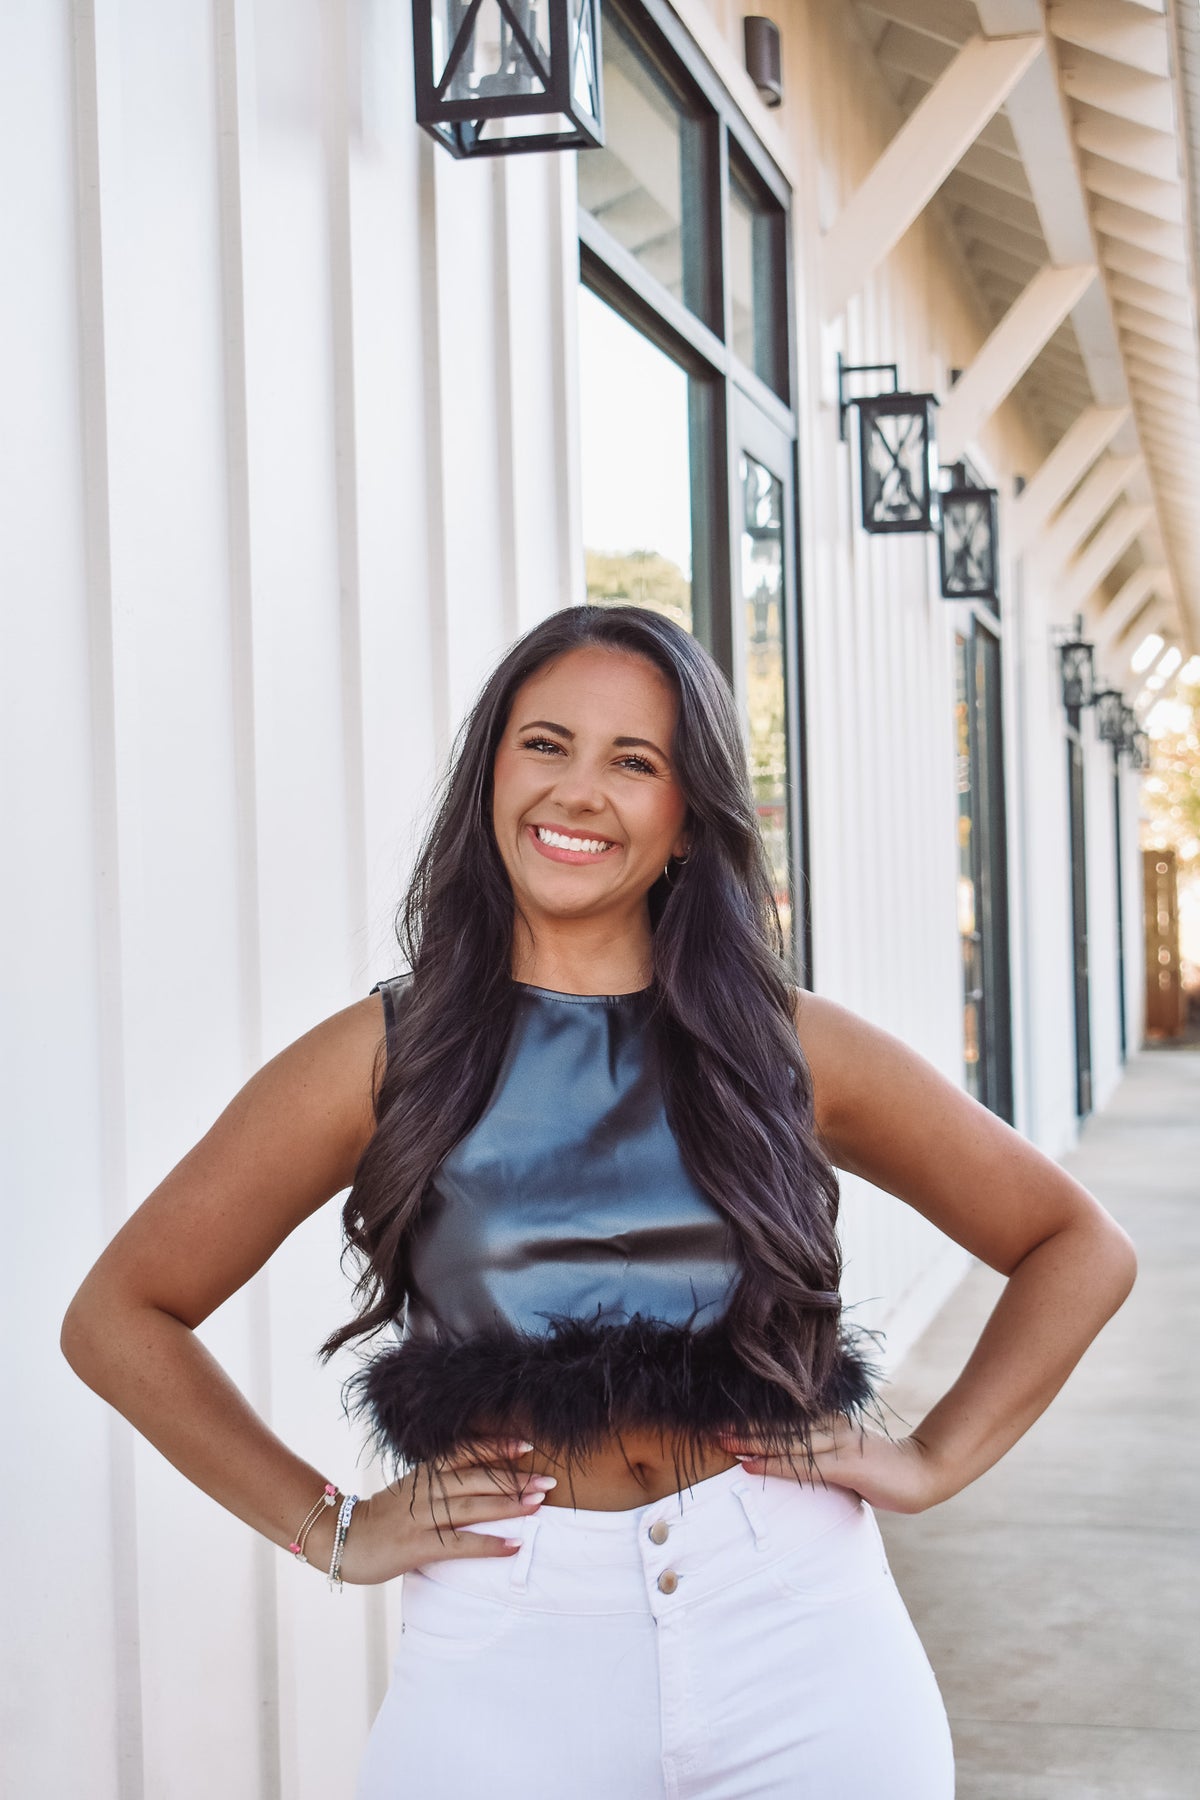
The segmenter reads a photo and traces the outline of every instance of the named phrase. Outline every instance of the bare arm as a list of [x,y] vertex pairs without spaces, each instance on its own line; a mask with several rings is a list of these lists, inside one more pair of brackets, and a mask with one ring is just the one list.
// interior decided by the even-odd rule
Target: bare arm
[[[370,996],[321,1023],[274,1058],[245,1085],[203,1138],[148,1197],[108,1245],[75,1294],[62,1323],[61,1348],[72,1368],[194,1484],[276,1545],[285,1546],[321,1491],[326,1475],[280,1442],[196,1335],[194,1329],[251,1277],[295,1228],[350,1183],[374,1127],[372,1095],[383,1030],[381,1002]],[[383,1580],[411,1565],[413,1523],[399,1524],[399,1506],[376,1505],[370,1532],[365,1501],[355,1514],[344,1566],[347,1580]],[[470,1498],[443,1512],[443,1524],[513,1515],[517,1508]],[[312,1562],[329,1564],[335,1509],[325,1509],[312,1528],[306,1546]],[[465,1540],[468,1554],[497,1553],[498,1539],[477,1535]],[[450,1555],[421,1541],[420,1555]]]
[[920,1451],[933,1484],[928,1505],[956,1493],[996,1463],[1046,1409],[1098,1332],[1126,1299],[1137,1273],[1133,1243],[1095,1198],[1063,1169],[894,1037],[827,1000],[803,993],[797,1009],[797,1030],[813,1075],[816,1127],[832,1161],[907,1202],[975,1256],[1009,1279],[961,1375],[912,1433],[909,1442]]

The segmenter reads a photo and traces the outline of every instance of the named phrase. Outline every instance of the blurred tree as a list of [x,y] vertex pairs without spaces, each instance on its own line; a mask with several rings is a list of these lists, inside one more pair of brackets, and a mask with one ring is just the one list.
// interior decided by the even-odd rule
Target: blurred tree
[[1151,736],[1152,761],[1143,786],[1146,827],[1143,841],[1146,848],[1168,848],[1176,850],[1180,880],[1200,879],[1200,686],[1179,688],[1164,708],[1165,718]]
[[690,631],[692,623],[691,584],[678,566],[655,551],[636,551],[620,554],[588,549],[585,553],[587,599],[594,603],[629,603],[643,605],[664,615]]

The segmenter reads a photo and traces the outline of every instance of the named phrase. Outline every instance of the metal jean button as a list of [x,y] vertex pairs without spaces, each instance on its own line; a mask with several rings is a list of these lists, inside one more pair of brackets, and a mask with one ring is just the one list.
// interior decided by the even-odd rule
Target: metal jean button
[[669,1569],[662,1572],[658,1578],[657,1585],[660,1591],[665,1594],[671,1594],[677,1589],[679,1578],[675,1571]]
[[669,1536],[670,1528],[666,1522],[660,1519],[654,1522],[648,1529],[648,1536],[654,1544],[660,1546],[666,1543]]

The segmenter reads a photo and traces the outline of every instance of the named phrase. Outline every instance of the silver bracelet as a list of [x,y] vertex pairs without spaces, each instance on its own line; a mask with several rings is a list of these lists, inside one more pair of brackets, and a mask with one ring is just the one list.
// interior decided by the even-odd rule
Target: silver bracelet
[[345,1541],[354,1508],[360,1497],[356,1495],[347,1495],[343,1499],[335,1527],[335,1535],[328,1580],[331,1591],[341,1591],[343,1586],[340,1570]]

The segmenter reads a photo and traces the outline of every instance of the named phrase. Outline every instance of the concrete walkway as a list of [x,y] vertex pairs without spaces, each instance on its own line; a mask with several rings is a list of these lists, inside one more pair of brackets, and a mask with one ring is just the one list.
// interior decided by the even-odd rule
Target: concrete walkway
[[[878,1514],[893,1570],[942,1685],[956,1745],[959,1800],[1197,1800],[1200,1795],[1200,1380],[1196,1346],[1200,1307],[1200,1050],[1159,1048],[1134,1054],[1115,1098],[1087,1127],[1066,1165],[1128,1231],[1139,1252],[1139,1277],[1130,1298],[1096,1340],[1047,1412],[999,1465],[953,1499],[917,1518]],[[1003,1284],[1002,1278],[978,1263],[907,1359],[887,1398],[914,1425],[958,1375]]]

